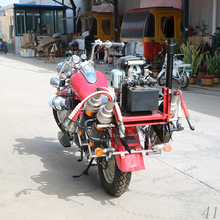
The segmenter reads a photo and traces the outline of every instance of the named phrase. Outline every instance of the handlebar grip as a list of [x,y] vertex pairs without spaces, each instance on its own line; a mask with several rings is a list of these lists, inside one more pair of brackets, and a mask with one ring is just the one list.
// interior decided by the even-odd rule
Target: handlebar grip
[[188,123],[191,130],[195,130],[195,127],[192,121],[189,116],[186,116],[186,119]]
[[122,41],[122,43],[118,43],[112,42],[112,46],[122,46],[123,48],[124,44]]
[[121,43],[115,42],[99,42],[101,41],[93,43],[92,42],[93,47],[94,45],[97,46],[95,45],[106,46],[112,46],[110,47],[114,46],[112,47],[116,46],[114,47],[121,46],[122,46],[123,48],[124,44],[122,41]]

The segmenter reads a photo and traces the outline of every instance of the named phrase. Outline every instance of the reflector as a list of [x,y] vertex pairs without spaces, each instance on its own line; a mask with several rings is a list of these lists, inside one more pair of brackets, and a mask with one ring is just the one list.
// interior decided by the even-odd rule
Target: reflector
[[166,152],[170,152],[172,150],[172,146],[168,143],[167,144],[166,143],[162,149]]
[[96,156],[101,157],[103,154],[104,153],[102,148],[96,148],[95,151]]

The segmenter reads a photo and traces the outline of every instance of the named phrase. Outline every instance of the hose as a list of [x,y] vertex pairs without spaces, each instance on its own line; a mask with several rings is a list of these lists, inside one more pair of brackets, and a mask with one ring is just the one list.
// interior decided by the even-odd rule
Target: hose
[[175,91],[174,94],[175,95],[179,94],[181,101],[181,105],[184,112],[185,116],[190,116],[189,112],[186,105],[184,100],[183,99],[182,93],[181,90],[179,90],[179,89]]
[[190,115],[186,105],[183,99],[183,98],[181,90],[179,90],[179,89],[175,91],[174,94],[175,95],[179,94],[181,101],[181,105],[185,115],[186,119],[191,130],[195,130],[195,127],[190,117]]
[[[116,122],[119,122],[121,130],[122,130],[122,134],[120,135],[124,134],[125,130],[125,129],[122,116],[120,108],[117,102],[115,102],[114,111],[114,113],[116,117]],[[96,90],[100,91],[98,90],[102,90],[110,92],[110,90],[108,88],[104,87],[100,87]]]
[[99,95],[101,95],[102,94],[107,96],[111,102],[114,101],[114,98],[112,94],[108,91],[109,92],[105,91],[98,91],[96,92],[95,92],[91,94],[88,96],[83,100],[75,107],[71,113],[68,118],[73,121],[76,122],[77,119],[81,111],[81,110],[86,102],[91,98],[94,96]]

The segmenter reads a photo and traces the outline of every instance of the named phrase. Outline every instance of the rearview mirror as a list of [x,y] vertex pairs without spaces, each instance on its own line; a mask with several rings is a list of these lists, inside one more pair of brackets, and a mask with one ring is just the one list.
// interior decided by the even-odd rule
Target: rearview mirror
[[54,77],[53,76],[50,80],[50,85],[53,87],[58,88],[60,84],[60,80],[58,78]]

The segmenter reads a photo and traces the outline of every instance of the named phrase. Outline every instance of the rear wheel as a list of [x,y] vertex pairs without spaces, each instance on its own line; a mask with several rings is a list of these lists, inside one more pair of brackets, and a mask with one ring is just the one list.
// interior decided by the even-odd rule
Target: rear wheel
[[186,88],[188,87],[189,83],[189,79],[186,72],[184,70],[181,74],[180,72],[181,77],[180,80],[180,84],[181,88],[185,89]]
[[166,83],[166,75],[164,71],[158,78],[158,83],[160,86],[164,86]]
[[106,192],[113,196],[118,197],[120,197],[128,188],[131,178],[131,172],[122,172],[118,167],[115,158],[115,156],[112,156],[108,161],[103,157],[104,158],[99,158],[98,163],[98,167],[100,179]]

